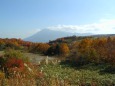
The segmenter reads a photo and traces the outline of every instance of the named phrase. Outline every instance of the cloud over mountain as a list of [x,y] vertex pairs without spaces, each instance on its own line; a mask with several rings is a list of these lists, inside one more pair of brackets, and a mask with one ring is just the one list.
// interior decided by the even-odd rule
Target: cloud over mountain
[[115,33],[115,19],[102,19],[97,23],[88,24],[82,25],[60,25],[48,27],[48,29],[57,31],[61,31],[75,33],[75,32],[80,33],[87,33],[102,34],[111,34]]
[[50,40],[54,40],[54,39],[66,36],[73,36],[71,35],[82,36],[96,34],[115,34],[115,19],[108,19],[110,20],[106,19],[101,19],[99,22],[90,24],[78,25],[60,25],[48,27],[45,29],[39,30],[38,33],[34,34],[34,35],[27,38],[26,39],[27,41],[42,42],[48,42]]

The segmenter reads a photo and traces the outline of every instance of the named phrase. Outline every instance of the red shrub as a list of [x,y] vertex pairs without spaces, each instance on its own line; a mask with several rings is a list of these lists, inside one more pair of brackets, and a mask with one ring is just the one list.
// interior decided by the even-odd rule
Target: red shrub
[[22,71],[24,68],[24,63],[21,59],[11,58],[7,60],[6,65],[7,68],[12,71]]

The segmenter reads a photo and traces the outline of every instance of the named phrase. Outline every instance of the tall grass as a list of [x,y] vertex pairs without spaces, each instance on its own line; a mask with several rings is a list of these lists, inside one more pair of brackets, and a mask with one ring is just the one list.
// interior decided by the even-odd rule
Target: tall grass
[[[115,74],[106,73],[102,73],[100,72],[102,68],[96,68],[96,66],[87,65],[87,67],[91,67],[89,68],[91,69],[85,68],[86,66],[82,68],[73,68],[68,66],[68,67],[64,65],[56,64],[57,65],[50,64],[48,65],[41,65],[40,69],[43,70],[43,71],[45,75],[44,79],[49,81],[48,82],[47,84],[50,84],[47,86],[60,86],[61,83],[62,85],[63,86],[115,86]],[[52,84],[52,80],[54,84],[55,81],[55,84],[58,82],[58,85],[53,85]]]
[[[48,64],[50,65],[42,65],[38,67],[40,70],[39,72],[33,71],[33,73],[29,72],[29,73],[26,72],[22,74],[20,73],[16,73],[14,77],[14,74],[12,77],[8,78],[2,78],[0,81],[1,86],[114,86],[115,84],[115,74],[107,74],[101,75],[98,70],[96,72],[96,70],[94,71],[82,69],[76,69],[68,67],[65,67],[58,64],[54,65],[52,64]],[[34,70],[36,69],[31,69]]]
[[24,72],[18,72],[14,71],[13,73],[10,73],[9,77],[6,78],[4,72],[0,72],[0,86],[115,86],[115,73],[113,74],[100,72],[106,67],[103,67],[107,65],[96,65],[90,64],[92,65],[87,65],[80,67],[73,67],[68,64],[61,64],[59,60],[58,62],[58,59],[50,61],[46,59],[37,64],[31,64],[33,63],[27,64],[25,63],[24,65],[25,67],[23,71]]

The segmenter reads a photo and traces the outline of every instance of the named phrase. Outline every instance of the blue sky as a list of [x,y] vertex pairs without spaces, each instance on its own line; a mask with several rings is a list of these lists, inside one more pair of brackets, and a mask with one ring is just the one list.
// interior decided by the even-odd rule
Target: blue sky
[[47,28],[55,30],[59,30],[66,31],[82,33],[94,33],[98,34],[109,33],[115,33],[115,0],[0,0],[0,38],[10,38],[14,37],[19,38],[25,38],[33,34],[42,29]]

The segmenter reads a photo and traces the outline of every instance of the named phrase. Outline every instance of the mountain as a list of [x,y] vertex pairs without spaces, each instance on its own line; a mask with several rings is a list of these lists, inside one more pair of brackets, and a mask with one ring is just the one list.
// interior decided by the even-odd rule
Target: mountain
[[33,35],[29,37],[24,39],[26,41],[39,42],[49,42],[49,40],[54,40],[58,38],[70,36],[76,35],[77,36],[83,36],[92,35],[89,33],[83,33],[85,34],[77,33],[72,33],[68,32],[58,31],[48,29],[44,29],[40,31]]

